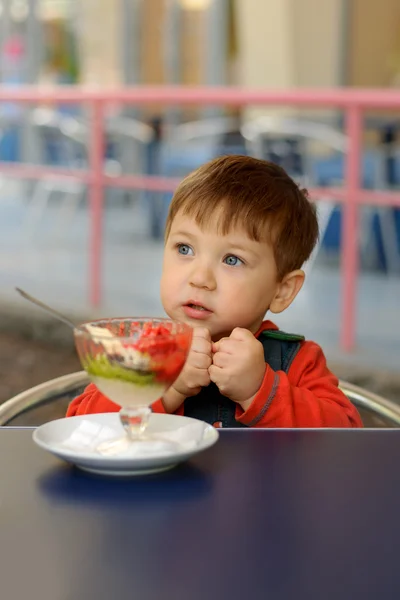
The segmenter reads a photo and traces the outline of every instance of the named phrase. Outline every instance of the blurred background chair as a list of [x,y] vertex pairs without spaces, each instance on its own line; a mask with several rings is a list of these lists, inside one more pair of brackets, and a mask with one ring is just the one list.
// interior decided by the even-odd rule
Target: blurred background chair
[[[311,187],[342,186],[344,178],[344,159],[348,145],[348,139],[341,131],[327,124],[310,121],[306,119],[276,116],[262,116],[244,124],[241,129],[248,153],[255,157],[268,159],[284,168],[300,186]],[[384,207],[363,207],[361,211],[360,245],[363,264],[368,268],[374,264],[377,251],[373,231],[374,219],[378,219],[385,262],[389,273],[400,274],[400,251],[398,245],[394,210]],[[364,152],[362,159],[362,174],[364,188],[381,189],[385,187],[384,166],[385,159],[382,150],[376,149],[374,151]],[[326,239],[333,217],[341,212],[340,206],[333,198],[325,197],[318,202],[318,214],[320,225],[320,241],[307,266],[309,272],[322,247],[327,243]],[[336,221],[337,236],[340,228]]]
[[[0,407],[0,426],[37,426],[54,419],[64,417],[68,406],[72,399],[81,393],[88,383],[89,379],[85,371],[80,371],[48,381],[19,394],[4,403]],[[349,399],[358,409],[365,427],[380,428],[400,428],[400,407],[386,399],[348,382],[340,381],[340,387]]]
[[245,152],[245,146],[240,131],[240,121],[238,117],[230,116],[221,116],[182,123],[172,128],[166,138],[164,144],[164,150],[165,154],[163,166],[170,173],[175,176],[185,175],[205,162],[221,154],[237,154]]
[[[160,157],[159,166],[161,174],[171,177],[182,178],[202,164],[218,156],[226,154],[244,154],[246,150],[240,130],[240,118],[233,116],[218,116],[182,123],[169,128],[162,140],[160,148]],[[158,214],[154,216],[153,238],[162,238],[168,208],[172,197],[171,193],[159,195],[160,204]]]
[[[36,162],[76,170],[88,168],[88,147],[90,132],[88,119],[67,114],[57,110],[39,108],[32,111],[31,116],[34,133],[38,143]],[[118,115],[110,115],[105,122],[106,146],[104,160],[104,172],[110,176],[132,173],[139,174],[147,173],[149,148],[154,138],[153,128],[145,123],[132,118]],[[27,199],[28,203],[23,228],[25,234],[33,234],[49,206],[53,196],[57,195],[60,205],[58,223],[52,233],[59,233],[59,229],[70,224],[80,202],[86,198],[86,185],[78,180],[53,178],[38,181],[33,189],[31,197]],[[107,193],[111,202],[115,202],[125,197],[129,202],[141,198],[141,192],[128,192],[118,189],[112,189]]]

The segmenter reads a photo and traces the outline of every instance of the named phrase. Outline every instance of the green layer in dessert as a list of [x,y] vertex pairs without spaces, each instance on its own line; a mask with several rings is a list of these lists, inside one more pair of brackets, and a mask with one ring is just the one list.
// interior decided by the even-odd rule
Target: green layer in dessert
[[134,385],[145,386],[155,381],[155,374],[151,373],[142,373],[139,371],[130,370],[114,364],[110,364],[105,356],[101,356],[94,358],[86,358],[85,362],[83,365],[86,371],[91,375],[108,379],[116,379],[121,380],[136,384]]

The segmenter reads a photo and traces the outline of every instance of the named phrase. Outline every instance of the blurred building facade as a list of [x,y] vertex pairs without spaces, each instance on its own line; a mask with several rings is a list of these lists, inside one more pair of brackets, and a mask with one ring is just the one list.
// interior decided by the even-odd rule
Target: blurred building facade
[[199,84],[234,84],[246,86],[284,88],[295,86],[318,87],[344,85],[379,87],[400,85],[400,4],[397,0],[265,0],[134,0],[5,0],[0,0],[0,36],[2,55],[1,80],[8,80],[10,43],[18,37],[25,51],[20,79],[30,82],[43,80],[104,86],[122,83],[162,84],[166,83]]

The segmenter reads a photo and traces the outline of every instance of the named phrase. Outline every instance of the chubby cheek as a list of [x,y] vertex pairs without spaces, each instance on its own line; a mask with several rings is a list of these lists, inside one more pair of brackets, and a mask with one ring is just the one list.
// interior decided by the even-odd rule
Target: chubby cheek
[[254,309],[251,303],[247,302],[245,298],[243,298],[230,303],[226,311],[226,317],[230,320],[233,329],[235,326],[248,328],[248,323],[254,319]]
[[226,287],[223,294],[221,288],[218,300],[221,309],[223,307],[227,315],[235,316],[239,317],[251,311],[254,304],[254,300],[248,286],[235,286],[231,285]]
[[249,285],[235,289],[231,289],[229,294],[223,303],[225,307],[225,318],[229,320],[233,327],[240,327],[249,328],[253,321],[258,318],[263,317],[266,311],[268,299],[263,295],[260,299],[253,286]]
[[254,293],[253,295],[254,286],[252,282],[232,280],[232,278],[228,281],[221,282],[219,286],[219,296],[224,297],[224,301],[231,303],[234,310],[235,305],[246,305],[254,299]]
[[171,290],[173,286],[168,277],[167,277],[165,272],[163,272],[163,273],[160,284],[160,293],[162,304],[166,310],[170,303]]
[[164,267],[161,279],[160,286],[160,291],[161,301],[166,312],[172,309],[176,300],[179,290],[179,282],[176,273],[173,268]]

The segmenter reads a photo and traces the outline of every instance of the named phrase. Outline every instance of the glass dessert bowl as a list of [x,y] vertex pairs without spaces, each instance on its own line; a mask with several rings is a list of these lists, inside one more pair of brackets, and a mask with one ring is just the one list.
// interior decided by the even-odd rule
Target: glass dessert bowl
[[75,344],[82,365],[97,388],[112,401],[121,407],[119,415],[126,434],[123,438],[104,443],[97,450],[106,453],[122,452],[131,442],[145,439],[145,432],[151,412],[150,405],[162,396],[176,379],[184,366],[191,344],[193,330],[189,325],[162,318],[108,318],[85,323],[74,329]]

